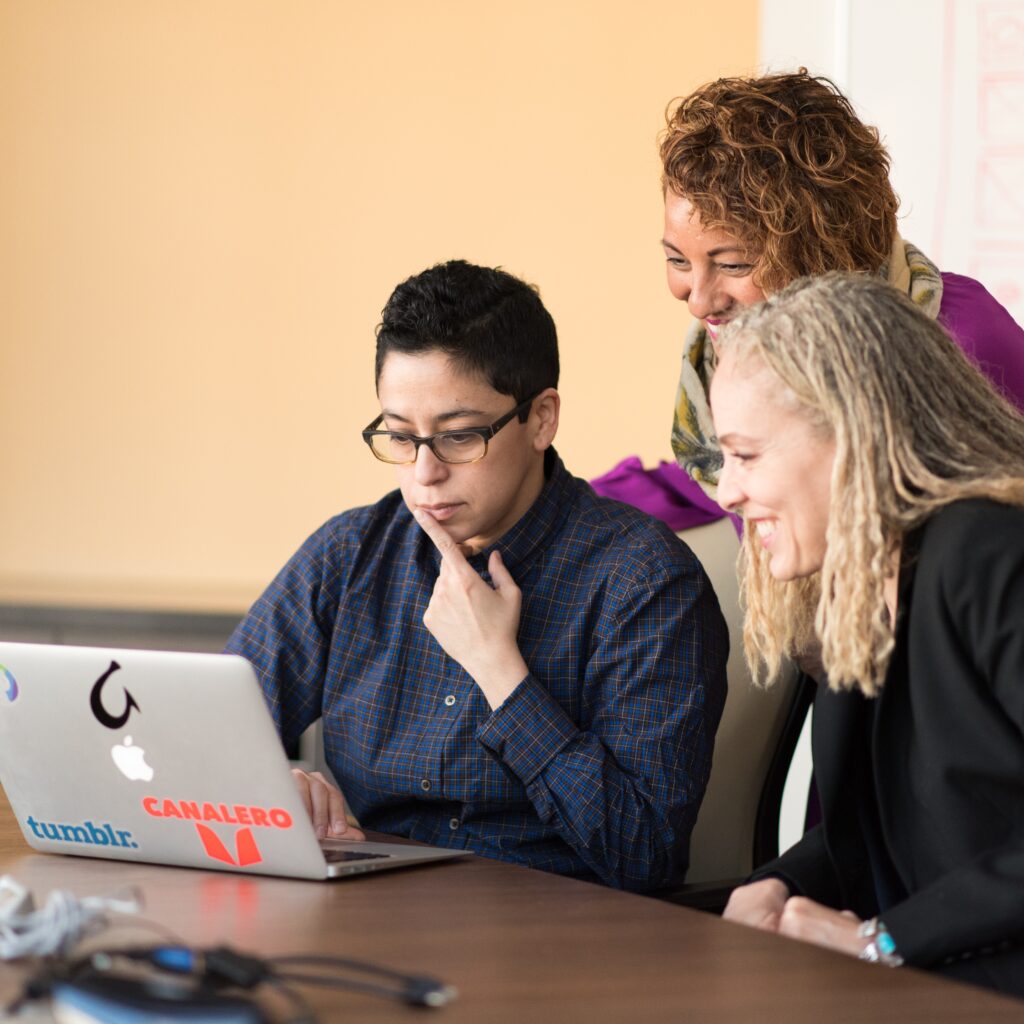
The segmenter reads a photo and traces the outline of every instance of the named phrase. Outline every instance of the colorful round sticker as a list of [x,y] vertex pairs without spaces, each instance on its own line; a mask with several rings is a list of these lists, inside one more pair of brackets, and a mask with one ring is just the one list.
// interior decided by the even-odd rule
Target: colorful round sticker
[[4,666],[0,664],[0,671],[3,677],[0,681],[0,688],[5,689],[4,695],[9,702],[13,703],[17,698],[19,694],[19,686],[13,674]]

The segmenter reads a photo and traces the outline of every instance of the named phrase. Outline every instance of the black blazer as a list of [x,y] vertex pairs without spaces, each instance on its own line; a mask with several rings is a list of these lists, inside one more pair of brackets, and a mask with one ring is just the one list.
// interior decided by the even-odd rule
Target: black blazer
[[883,857],[895,871],[903,895],[883,916],[900,954],[911,964],[930,967],[1024,996],[1024,508],[972,500],[949,505],[907,538],[901,559],[895,651],[876,707],[858,693],[834,693],[821,686],[815,705],[812,739],[814,767],[822,805],[822,824],[752,877],[780,876],[798,893],[865,918],[879,913],[875,882],[860,815],[863,800],[876,801]]

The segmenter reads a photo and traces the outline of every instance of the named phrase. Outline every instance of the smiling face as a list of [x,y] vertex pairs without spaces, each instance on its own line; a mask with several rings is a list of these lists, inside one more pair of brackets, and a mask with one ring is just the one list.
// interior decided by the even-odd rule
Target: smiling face
[[[399,486],[408,509],[425,509],[444,526],[456,541],[478,551],[500,538],[528,510],[544,488],[543,454],[553,441],[558,424],[559,398],[555,389],[547,389],[533,401],[526,424],[515,418],[490,439],[485,458],[469,464],[447,464],[439,461],[427,445],[420,446],[414,463],[396,467]],[[416,354],[393,352],[386,356],[378,381],[378,394],[384,419],[380,429],[426,436],[444,430],[488,426],[515,407],[516,399],[495,390],[481,378],[454,369],[448,356],[437,350]]]
[[753,281],[754,255],[736,237],[721,229],[706,230],[689,200],[667,190],[665,197],[665,223],[663,244],[667,265],[668,286],[674,297],[687,303],[690,314],[703,322],[713,342],[724,325],[742,308],[762,301],[766,296]]
[[727,351],[713,378],[710,397],[713,417],[724,460],[718,486],[718,501],[729,511],[740,511],[755,528],[759,541],[768,552],[770,574],[780,582],[806,576],[820,570],[824,562],[830,503],[830,484],[835,452],[835,439],[808,419],[807,413],[786,402],[784,384],[755,356],[739,362]]

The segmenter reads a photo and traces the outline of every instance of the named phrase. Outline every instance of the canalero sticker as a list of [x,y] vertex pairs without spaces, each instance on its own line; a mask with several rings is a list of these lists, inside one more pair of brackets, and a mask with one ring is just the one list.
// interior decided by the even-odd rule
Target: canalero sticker
[[[152,817],[193,822],[206,856],[213,860],[239,867],[247,867],[263,861],[253,830],[254,827],[289,829],[294,825],[291,815],[282,808],[263,808],[244,805],[178,800],[148,796],[142,800],[143,809]],[[233,852],[208,822],[240,826],[233,830]]]

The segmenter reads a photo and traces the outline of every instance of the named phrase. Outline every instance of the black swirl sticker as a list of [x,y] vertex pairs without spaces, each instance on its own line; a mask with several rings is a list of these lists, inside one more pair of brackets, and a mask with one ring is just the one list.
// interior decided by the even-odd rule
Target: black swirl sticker
[[138,705],[128,690],[124,690],[126,701],[124,711],[119,715],[113,715],[107,711],[102,702],[102,689],[112,674],[121,667],[117,662],[112,660],[108,669],[101,675],[92,688],[90,702],[92,713],[99,723],[112,730],[121,729],[128,721],[133,710],[140,710]]

